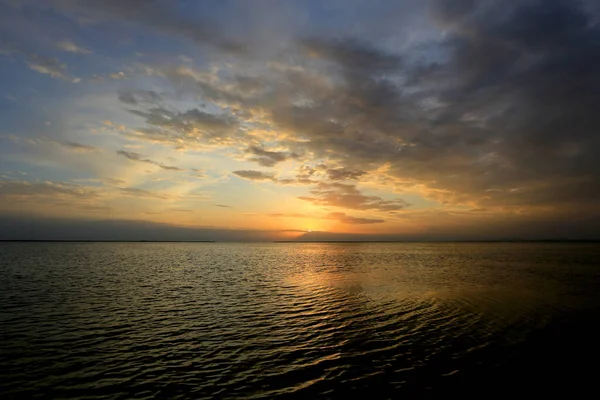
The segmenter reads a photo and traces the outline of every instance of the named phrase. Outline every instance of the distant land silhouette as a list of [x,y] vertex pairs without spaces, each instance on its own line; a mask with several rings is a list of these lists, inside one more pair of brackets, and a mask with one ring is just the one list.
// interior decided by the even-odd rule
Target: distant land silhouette
[[523,228],[520,236],[511,235],[511,229],[483,234],[476,231],[448,232],[431,232],[415,234],[404,233],[372,234],[360,234],[337,232],[294,230],[231,229],[208,226],[181,226],[141,220],[83,220],[15,215],[0,215],[0,241],[59,241],[156,242],[319,242],[424,242],[447,241],[492,241],[505,242],[538,241],[567,242],[576,241],[600,241],[600,231],[591,230],[585,234],[575,231],[569,231],[567,226],[548,228],[544,234],[540,234],[537,227]]

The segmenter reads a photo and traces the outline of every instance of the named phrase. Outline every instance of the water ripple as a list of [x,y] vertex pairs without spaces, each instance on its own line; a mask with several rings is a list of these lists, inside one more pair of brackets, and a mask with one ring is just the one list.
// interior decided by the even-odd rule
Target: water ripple
[[598,303],[596,260],[600,260],[598,246],[565,247],[559,250],[541,245],[511,245],[501,250],[492,245],[380,244],[346,245],[326,244],[147,244],[2,244],[0,255],[0,359],[1,369],[0,392],[1,398],[300,398],[313,397],[336,398],[351,395],[429,397],[457,391],[464,394],[466,378],[473,388],[518,378],[517,373],[533,365],[547,373],[553,360],[543,354],[548,343],[554,343],[555,356],[567,357],[570,353],[555,346],[559,339],[593,354],[591,322],[587,319],[588,336],[572,328],[576,317],[595,315]]

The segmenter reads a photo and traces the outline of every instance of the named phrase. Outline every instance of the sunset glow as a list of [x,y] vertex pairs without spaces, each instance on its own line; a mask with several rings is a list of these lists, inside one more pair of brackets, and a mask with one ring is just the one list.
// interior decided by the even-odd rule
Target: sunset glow
[[[596,236],[599,214],[597,169],[598,131],[597,103],[581,89],[597,86],[599,32],[597,9],[591,7],[527,6],[506,11],[501,1],[478,7],[468,2],[424,1],[371,2],[237,1],[176,2],[156,1],[23,1],[0,1],[2,94],[0,101],[0,211],[4,219],[2,237],[23,238],[43,232],[53,238],[106,234],[105,228],[92,235],[88,224],[126,224],[134,239],[150,229],[192,239],[337,239],[588,238]],[[533,28],[519,36],[506,27],[544,13],[564,16],[565,40],[540,43],[550,27],[525,21]]]

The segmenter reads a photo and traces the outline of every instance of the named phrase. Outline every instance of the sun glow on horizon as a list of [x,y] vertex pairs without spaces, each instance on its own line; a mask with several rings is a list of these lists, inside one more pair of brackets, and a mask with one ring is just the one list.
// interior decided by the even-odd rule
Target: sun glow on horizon
[[[124,236],[128,226],[133,239],[141,237],[143,225],[157,230],[156,238],[195,237],[261,240],[303,236],[307,238],[352,238],[472,239],[516,237],[529,238],[600,238],[597,227],[600,220],[600,164],[592,162],[600,151],[600,142],[593,134],[600,129],[596,107],[600,92],[595,72],[600,66],[592,45],[600,41],[599,11],[570,0],[555,0],[552,6],[519,0],[506,5],[498,0],[450,6],[457,0],[430,0],[434,8],[417,6],[418,1],[352,2],[344,12],[328,13],[306,1],[274,2],[265,10],[261,2],[143,2],[108,0],[93,2],[30,0],[23,2],[0,0],[0,19],[31,24],[7,23],[0,33],[1,92],[0,101],[0,217],[13,218],[21,234],[0,219],[6,238],[82,236],[111,238]],[[534,38],[548,36],[541,18],[550,16],[570,29],[541,43]],[[399,10],[417,25],[388,20]],[[561,110],[556,123],[542,123],[553,110]],[[512,24],[534,27],[513,32]],[[493,3],[511,12],[496,14]],[[206,32],[189,28],[195,26],[212,26]],[[101,233],[97,226],[112,220]],[[75,227],[73,219],[88,225]],[[300,25],[295,15],[304,15]]]

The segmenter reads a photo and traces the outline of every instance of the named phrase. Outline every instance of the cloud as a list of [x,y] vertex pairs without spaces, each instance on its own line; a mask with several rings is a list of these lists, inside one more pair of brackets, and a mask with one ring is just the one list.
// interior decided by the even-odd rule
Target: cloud
[[[501,3],[462,2],[461,8],[448,1],[436,1],[436,18],[446,26],[453,27],[442,46],[449,56],[449,62],[431,67],[414,78],[437,85],[436,96],[444,107],[432,127],[434,131],[413,142],[418,146],[407,150],[411,163],[403,166],[410,174],[418,165],[424,172],[437,173],[436,186],[479,198],[480,203],[486,205],[519,204],[523,206],[552,205],[559,196],[563,204],[585,202],[590,198],[598,198],[600,187],[597,180],[590,178],[599,172],[598,165],[592,161],[600,148],[600,141],[595,133],[600,127],[600,119],[594,111],[600,91],[600,79],[594,71],[600,67],[600,57],[592,49],[600,44],[600,26],[590,24],[590,17],[578,2],[552,0],[548,2],[515,1],[507,10]],[[436,162],[429,168],[423,166],[426,148]],[[519,192],[512,190],[519,187],[533,189]],[[493,189],[485,197],[477,194]],[[563,193],[567,181],[570,193]]]
[[76,142],[65,140],[66,141],[54,142],[58,145],[71,151],[79,153],[85,153],[94,152],[98,151],[98,148],[93,146],[81,144]]
[[217,49],[229,52],[243,52],[244,46],[232,39],[227,38],[221,31],[218,25],[209,18],[204,18],[200,21],[189,18],[186,14],[178,13],[175,7],[159,2],[143,0],[130,0],[126,1],[116,0],[90,1],[70,0],[50,0],[42,3],[52,5],[57,9],[80,20],[82,18],[94,21],[109,21],[120,20],[124,22],[138,25],[164,34],[189,38],[197,43],[210,45]]
[[157,92],[150,90],[132,90],[120,92],[118,96],[119,100],[126,104],[131,105],[145,104],[156,105],[161,102],[162,98]]
[[124,72],[120,71],[119,72],[108,74],[108,77],[112,79],[118,80],[126,78],[126,74]]
[[[501,207],[507,203],[515,207],[574,207],[600,198],[600,185],[595,177],[600,171],[595,159],[600,147],[600,141],[595,133],[600,127],[600,118],[595,111],[600,89],[600,79],[595,72],[600,66],[600,58],[594,50],[600,43],[600,30],[577,2],[553,0],[549,3],[517,1],[506,7],[503,2],[473,2],[433,1],[432,21],[448,31],[444,37],[396,55],[364,40],[308,38],[298,40],[296,69],[268,69],[259,80],[262,88],[248,96],[234,80],[207,81],[189,78],[198,83],[194,88],[203,98],[264,115],[272,131],[293,132],[275,144],[339,166],[342,170],[330,173],[329,180],[358,179],[365,176],[341,171],[367,171],[386,166],[385,176],[391,187],[400,188],[408,182],[426,196],[446,204],[476,204],[487,207]],[[264,160],[263,165],[274,165],[275,161]]]
[[[590,212],[592,203],[600,198],[599,168],[595,158],[600,148],[600,141],[594,133],[600,128],[600,118],[595,111],[600,89],[600,80],[595,72],[600,66],[600,58],[595,50],[600,44],[600,25],[593,25],[594,17],[576,2],[554,0],[548,3],[516,1],[507,6],[498,1],[482,2],[432,0],[430,22],[445,35],[393,53],[393,48],[366,37],[358,39],[341,35],[336,39],[315,35],[292,38],[286,53],[295,63],[287,65],[278,60],[252,70],[253,76],[243,76],[233,66],[223,75],[187,67],[156,68],[154,73],[169,80],[177,91],[195,94],[202,102],[217,104],[226,113],[214,114],[196,109],[180,112],[168,111],[165,105],[157,107],[155,95],[122,95],[123,102],[143,108],[135,111],[149,125],[139,132],[147,139],[184,148],[198,142],[226,146],[246,145],[252,161],[269,168],[292,158],[293,153],[312,161],[332,165],[314,175],[300,174],[295,178],[276,179],[263,173],[252,173],[245,178],[288,184],[314,184],[320,177],[331,183],[371,178],[366,172],[386,168],[379,176],[391,190],[418,190],[420,194],[446,205],[466,204],[487,209],[541,207],[577,208],[584,203]],[[316,188],[317,193],[302,198],[319,205],[348,204],[364,207],[341,188]],[[260,143],[245,134],[255,127],[268,132],[283,132]],[[253,61],[240,56],[244,64]],[[393,209],[402,204],[384,205]],[[228,113],[236,108],[244,113]]]
[[56,218],[45,218],[34,215],[0,215],[0,240],[92,240],[141,241],[139,240],[155,241],[260,241],[275,240],[284,238],[280,231],[258,230],[228,229],[200,226],[196,227],[182,226],[151,221],[119,219],[101,220],[87,219],[89,220]]
[[305,214],[293,213],[290,214],[276,213],[267,214],[268,216],[278,218],[306,218],[327,219],[336,220],[339,222],[346,224],[356,224],[360,225],[367,224],[374,224],[383,223],[386,221],[381,219],[363,218],[350,216],[344,213],[340,212],[334,212],[328,214],[324,216],[310,216]]
[[245,152],[256,156],[249,159],[249,161],[257,162],[260,165],[266,167],[272,167],[279,163],[287,160],[292,158],[296,158],[298,156],[296,154],[284,152],[268,151],[256,146],[250,146]]
[[364,42],[354,38],[349,38],[338,40],[332,40],[315,37],[300,40],[301,44],[307,52],[309,56],[326,60],[332,62],[346,70],[350,70],[362,75],[370,75],[375,72],[379,73],[392,72],[398,69],[401,65],[401,57],[397,55],[383,52],[375,48],[372,44]]
[[334,169],[326,169],[327,175],[329,180],[333,181],[346,180],[357,180],[367,172],[363,171],[346,169],[347,168],[338,168]]
[[315,167],[308,165],[302,165],[298,168],[295,177],[289,178],[274,179],[273,181],[282,185],[314,185],[323,182],[357,180],[368,172],[343,168],[330,168],[324,164],[320,164]]
[[240,139],[239,122],[232,116],[225,114],[214,114],[195,109],[179,113],[175,113],[159,107],[146,110],[129,110],[134,114],[144,118],[149,127],[138,130],[142,138],[146,139],[184,147],[191,144],[229,145]]
[[313,180],[309,179],[301,178],[296,177],[298,178],[288,178],[276,179],[275,182],[282,185],[311,185],[317,183],[318,181]]
[[0,50],[0,55],[11,57],[13,55],[19,55],[28,66],[30,69],[42,74],[48,75],[54,78],[69,81],[73,83],[78,83],[81,79],[73,76],[68,73],[66,64],[61,62],[58,58],[52,57],[48,57],[24,50],[24,49],[17,47],[11,43],[6,43]]
[[[391,193],[413,191],[446,207],[464,206],[490,211],[470,214],[521,214],[551,211],[557,215],[599,215],[600,165],[597,161],[600,150],[600,115],[597,111],[600,94],[600,28],[598,11],[591,11],[592,1],[546,0],[485,1],[429,0],[430,14],[415,16],[425,33],[418,30],[404,36],[379,34],[396,30],[397,24],[382,23],[382,4],[354,21],[374,29],[326,29],[311,17],[300,30],[288,29],[274,57],[265,44],[259,61],[248,54],[262,49],[240,47],[239,43],[253,43],[252,33],[239,26],[240,41],[232,40],[221,28],[228,25],[216,17],[211,23],[203,12],[184,14],[162,2],[108,0],[104,2],[53,0],[53,7],[68,16],[96,21],[118,21],[139,31],[185,37],[201,45],[197,52],[211,64],[187,60],[184,65],[144,65],[148,80],[130,81],[142,87],[119,93],[119,99],[143,124],[127,137],[185,149],[220,147],[269,168],[290,160],[305,164],[307,168],[273,174],[257,171],[234,171],[239,178],[285,185],[314,185],[312,192],[300,198],[317,205],[379,211],[399,210],[407,205],[400,200],[394,201],[364,194],[348,181],[377,184]],[[73,80],[59,60],[23,56],[37,71],[60,79]],[[230,58],[205,57],[206,44],[234,57]],[[138,155],[131,160],[162,165]],[[339,7],[341,16],[351,8]],[[142,86],[151,79],[153,86]]]
[[408,206],[408,203],[400,199],[394,200],[385,200],[377,196],[368,196],[364,195],[357,189],[355,185],[336,183],[330,183],[320,182],[315,189],[310,191],[316,197],[302,196],[298,198],[320,206],[330,206],[358,210],[391,211],[400,210]]
[[119,188],[120,192],[123,194],[134,197],[143,198],[168,199],[168,197],[164,195],[152,192],[147,190],[136,188],[130,187],[125,188]]
[[26,210],[28,214],[39,212],[46,212],[60,208],[71,210],[82,210],[86,212],[97,212],[106,211],[110,208],[104,204],[103,193],[98,187],[75,184],[66,182],[48,181],[31,181],[12,179],[2,179],[0,183],[0,208],[4,211],[15,212],[15,209]]
[[88,205],[79,205],[78,208],[88,211],[97,212],[105,212],[113,210],[113,208],[109,206],[105,206],[99,205],[90,204]]
[[270,213],[265,215],[276,218],[284,218],[282,217],[289,218],[309,218],[309,216],[305,214],[295,213]]
[[84,178],[80,179],[74,179],[73,181],[79,182],[100,183],[106,186],[119,186],[125,184],[125,181],[121,180],[122,179],[110,178]]
[[174,166],[171,166],[160,163],[146,158],[142,155],[138,153],[125,151],[123,150],[118,150],[116,154],[121,155],[133,161],[135,161],[155,165],[165,170],[174,171],[183,171],[182,169]]
[[34,182],[19,180],[0,180],[0,196],[19,197],[49,197],[81,199],[90,199],[98,197],[98,192],[94,189],[82,186],[62,182],[42,181],[34,181]]
[[69,140],[57,139],[56,140],[45,136],[31,137],[25,137],[14,135],[4,135],[0,134],[0,138],[5,138],[10,140],[16,143],[23,143],[31,145],[50,144],[55,145],[72,152],[81,153],[87,153],[99,151],[100,150],[96,147],[75,142]]
[[237,171],[233,171],[233,174],[241,178],[249,180],[262,181],[268,180],[273,181],[275,180],[274,174],[270,174],[259,171],[249,170],[239,170]]
[[386,221],[379,219],[361,218],[357,217],[349,216],[344,213],[330,213],[327,218],[331,219],[335,219],[345,224],[356,224],[360,225],[367,224],[376,224],[383,223]]
[[92,51],[84,47],[77,45],[71,41],[65,40],[66,41],[61,41],[56,43],[57,47],[62,50],[68,52],[82,54],[90,54],[93,52]]
[[62,63],[56,58],[45,57],[34,54],[30,54],[26,56],[26,62],[29,68],[37,72],[51,76],[53,78],[65,80],[73,83],[77,83],[81,80],[72,76],[67,72],[66,64]]
[[92,82],[101,82],[105,80],[105,79],[120,80],[130,78],[125,72],[120,71],[118,72],[110,73],[98,74],[94,74],[88,79]]
[[232,206],[220,204],[215,204],[216,207],[225,208],[232,208]]

